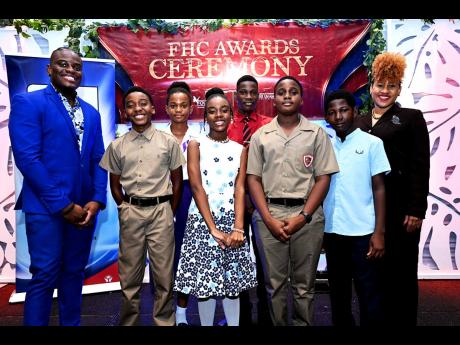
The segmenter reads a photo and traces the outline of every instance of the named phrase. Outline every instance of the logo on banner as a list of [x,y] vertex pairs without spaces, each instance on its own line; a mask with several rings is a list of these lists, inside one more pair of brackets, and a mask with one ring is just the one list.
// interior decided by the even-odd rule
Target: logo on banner
[[313,156],[311,155],[304,155],[303,157],[303,161],[306,168],[310,167],[313,161]]
[[195,103],[198,108],[204,108],[206,99],[201,99],[198,97],[197,96],[193,96],[193,103]]
[[259,99],[262,100],[274,100],[274,94],[272,93],[259,93]]

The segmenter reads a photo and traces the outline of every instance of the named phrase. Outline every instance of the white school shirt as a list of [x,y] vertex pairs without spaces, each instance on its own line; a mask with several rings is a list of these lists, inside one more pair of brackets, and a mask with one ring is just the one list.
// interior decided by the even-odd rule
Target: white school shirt
[[[200,134],[199,129],[195,129],[189,125],[189,127],[181,142],[179,145],[184,155],[185,160],[187,161],[187,151],[189,142],[193,139],[199,138]],[[187,164],[182,165],[183,173],[183,180],[188,180]],[[171,131],[171,122],[167,127],[163,129],[163,131],[170,134],[174,136]]]

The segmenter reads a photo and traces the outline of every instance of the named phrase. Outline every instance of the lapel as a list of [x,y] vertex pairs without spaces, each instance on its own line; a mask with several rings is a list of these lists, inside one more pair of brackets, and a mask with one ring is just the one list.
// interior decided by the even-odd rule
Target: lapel
[[371,113],[367,113],[360,118],[361,122],[365,124],[365,130],[367,131],[372,128],[372,122]]
[[292,139],[296,137],[296,136],[300,135],[305,132],[309,131],[314,132],[315,130],[315,128],[312,124],[303,114],[299,113],[300,122],[298,128],[296,128],[296,132],[298,132],[289,139]]
[[79,151],[77,138],[75,133],[75,129],[72,121],[62,101],[57,93],[51,85],[49,84],[45,91],[45,92],[53,103],[55,104],[59,114],[63,117],[65,122],[67,126],[66,126],[72,139],[78,150]]
[[284,132],[285,131],[282,131],[285,136],[286,140],[286,142],[292,141],[294,139],[302,133],[302,131],[299,127],[295,127],[292,132],[290,134],[288,138]]
[[78,100],[80,104],[83,113],[84,123],[84,128],[83,135],[81,152],[81,156],[83,156],[84,151],[85,151],[90,133],[90,116],[88,115],[90,110],[87,106],[87,105],[82,99],[78,97]]
[[381,118],[376,124],[374,127],[381,125],[388,122],[393,121],[393,117],[398,115],[400,113],[401,109],[396,102],[392,107],[385,112]]

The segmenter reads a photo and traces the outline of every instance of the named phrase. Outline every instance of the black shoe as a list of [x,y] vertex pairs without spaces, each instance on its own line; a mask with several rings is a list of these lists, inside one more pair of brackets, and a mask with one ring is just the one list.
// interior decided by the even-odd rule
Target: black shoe
[[179,327],[190,327],[190,325],[189,324],[184,322],[181,322],[176,325]]

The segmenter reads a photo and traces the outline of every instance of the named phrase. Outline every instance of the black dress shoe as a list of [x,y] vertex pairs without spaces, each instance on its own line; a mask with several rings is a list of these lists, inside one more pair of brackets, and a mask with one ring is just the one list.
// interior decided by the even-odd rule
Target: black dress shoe
[[179,327],[189,327],[191,326],[187,323],[183,322],[179,323],[176,325]]

